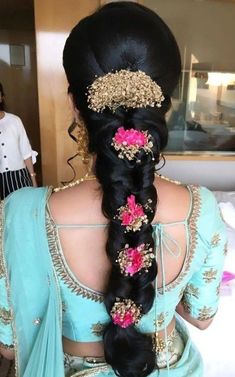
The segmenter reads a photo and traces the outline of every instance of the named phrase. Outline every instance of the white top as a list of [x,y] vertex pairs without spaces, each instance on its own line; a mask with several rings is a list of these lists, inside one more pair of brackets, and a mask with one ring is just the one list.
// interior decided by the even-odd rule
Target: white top
[[17,170],[25,168],[24,160],[32,156],[32,149],[26,133],[25,129],[21,120],[18,116],[5,112],[4,117],[0,121],[0,173]]

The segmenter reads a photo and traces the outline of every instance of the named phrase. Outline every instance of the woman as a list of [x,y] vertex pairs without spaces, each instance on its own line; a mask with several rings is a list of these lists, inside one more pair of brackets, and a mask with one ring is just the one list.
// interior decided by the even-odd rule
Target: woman
[[[144,7],[130,2],[120,2],[106,5],[90,16],[82,20],[72,31],[65,45],[63,59],[77,121],[82,122],[88,134],[88,146],[84,145],[84,155],[87,147],[94,158],[93,171],[81,181],[64,190],[38,189],[25,189],[11,196],[2,209],[4,226],[1,274],[2,325],[0,335],[2,353],[9,358],[15,354],[18,376],[54,377],[69,376],[146,376],[199,377],[203,375],[201,357],[191,341],[181,317],[201,329],[207,328],[216,312],[226,242],[225,229],[214,197],[206,188],[187,186],[171,182],[155,174],[155,165],[160,161],[160,153],[167,143],[166,113],[170,106],[170,97],[180,75],[180,59],[178,47],[170,30],[156,14]],[[20,243],[15,241],[21,233]]]
[[0,185],[1,199],[5,198],[12,192],[20,188],[30,186],[37,187],[36,174],[34,171],[32,159],[33,153],[28,138],[21,120],[15,115],[5,112],[4,93],[2,84],[0,82]]

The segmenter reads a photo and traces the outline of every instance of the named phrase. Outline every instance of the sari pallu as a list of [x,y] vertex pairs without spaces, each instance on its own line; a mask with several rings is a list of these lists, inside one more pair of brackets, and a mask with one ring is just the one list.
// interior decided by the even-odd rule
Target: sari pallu
[[[60,291],[50,254],[48,245],[46,224],[45,220],[46,216],[45,212],[47,199],[50,194],[50,189],[44,188],[23,188],[10,195],[3,206],[3,223],[1,228],[2,238],[2,246],[0,252],[0,308],[3,301],[5,309],[12,313],[11,325],[5,328],[10,334],[4,334],[4,328],[0,322],[0,342],[3,335],[7,339],[12,338],[15,346],[16,372],[16,377],[64,377],[64,356],[62,348],[62,309]],[[185,326],[182,321],[178,319],[177,324],[178,331],[182,334],[185,346],[182,356],[178,362],[171,366],[168,371],[167,368],[154,370],[149,376],[154,377],[202,377],[202,363],[199,353],[192,344]],[[84,366],[83,370],[73,374],[73,377],[89,376],[106,377],[112,377],[116,376],[111,367],[107,364],[94,366]]]
[[[64,377],[63,353],[62,348],[61,307],[60,293],[49,252],[45,224],[45,205],[49,189],[43,188],[36,189],[28,188],[23,188],[10,195],[3,205],[2,243],[0,259],[1,281],[1,302],[4,302],[5,309],[12,313],[11,329],[12,333],[8,337],[12,337],[15,349],[16,377]],[[7,338],[3,328],[0,333]]]

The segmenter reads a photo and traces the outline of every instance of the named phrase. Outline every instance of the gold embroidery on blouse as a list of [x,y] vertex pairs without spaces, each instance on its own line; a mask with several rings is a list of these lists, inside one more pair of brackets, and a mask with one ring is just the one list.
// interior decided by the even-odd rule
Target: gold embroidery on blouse
[[13,344],[9,345],[5,344],[0,341],[0,347],[6,349],[6,350],[10,350],[14,349],[14,345]]
[[204,306],[203,308],[199,310],[199,314],[197,319],[200,320],[207,320],[213,317],[215,315],[213,314],[212,316],[212,310],[214,310],[210,307],[208,307]]
[[185,287],[181,288],[181,289],[179,293],[179,300],[180,302],[182,298],[184,293]]
[[57,229],[51,218],[47,208],[46,217],[46,229],[48,241],[49,248],[54,266],[56,271],[58,275],[69,288],[73,292],[77,295],[80,295],[85,298],[90,299],[96,302],[103,302],[103,294],[99,293],[81,285],[70,272],[68,267],[60,251],[59,237],[58,234]]
[[95,336],[100,337],[103,335],[103,332],[106,325],[101,323],[100,320],[98,323],[94,324],[91,326],[92,332]]
[[0,321],[5,325],[7,325],[11,323],[12,319],[11,311],[6,309],[2,307],[0,307]]
[[220,288],[221,288],[220,284],[219,284],[216,289],[216,295],[219,296],[220,294]]
[[187,294],[191,296],[193,296],[198,299],[199,297],[199,289],[196,287],[191,283],[187,285],[185,290],[185,294]]
[[217,273],[218,271],[211,268],[211,269],[204,272],[203,275],[203,279],[206,283],[210,283],[214,280],[216,279]]
[[[188,218],[189,234],[190,238],[188,246],[188,252],[186,256],[184,264],[181,271],[176,279],[171,283],[167,284],[165,288],[165,293],[176,287],[187,275],[191,265],[194,256],[198,241],[197,234],[197,222],[200,215],[201,209],[201,203],[200,186],[192,185],[188,186],[188,188],[191,191],[192,203],[191,213]],[[163,295],[163,288],[158,288],[158,293]]]
[[67,307],[64,301],[62,301],[62,310],[64,313],[67,309]]
[[181,301],[185,312],[187,313],[191,313],[191,311],[192,307],[190,303],[188,303],[183,297],[183,300]]
[[218,246],[218,245],[221,240],[219,233],[215,233],[211,240],[211,246],[214,247]]
[[154,321],[154,326],[157,328],[161,328],[162,326],[165,322],[166,318],[168,314],[168,312],[161,312]]

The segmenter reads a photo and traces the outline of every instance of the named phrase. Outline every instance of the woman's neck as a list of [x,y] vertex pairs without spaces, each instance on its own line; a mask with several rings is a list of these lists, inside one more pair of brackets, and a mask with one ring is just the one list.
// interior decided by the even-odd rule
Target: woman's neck
[[4,111],[0,111],[0,119],[1,119],[5,116],[5,112]]

